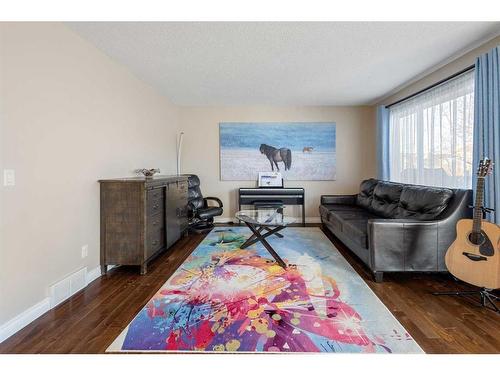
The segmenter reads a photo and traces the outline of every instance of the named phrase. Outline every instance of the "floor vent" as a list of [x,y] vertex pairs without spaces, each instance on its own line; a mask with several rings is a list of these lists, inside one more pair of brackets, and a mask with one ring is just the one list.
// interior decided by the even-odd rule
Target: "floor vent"
[[73,295],[82,289],[87,285],[87,268],[82,268],[53,285],[49,289],[50,307],[53,308]]

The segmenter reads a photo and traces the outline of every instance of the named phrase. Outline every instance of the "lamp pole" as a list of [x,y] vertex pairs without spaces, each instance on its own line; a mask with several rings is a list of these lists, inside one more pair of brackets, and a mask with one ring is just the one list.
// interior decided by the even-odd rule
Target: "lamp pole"
[[177,175],[180,175],[181,169],[181,159],[182,143],[184,132],[180,132],[178,139],[177,146]]

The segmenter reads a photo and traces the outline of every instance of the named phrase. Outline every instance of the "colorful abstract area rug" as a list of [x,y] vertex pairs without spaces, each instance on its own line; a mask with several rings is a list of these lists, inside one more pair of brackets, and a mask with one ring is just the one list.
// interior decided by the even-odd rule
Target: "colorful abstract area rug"
[[282,231],[284,238],[268,237],[271,244],[289,266],[286,270],[279,266],[260,243],[243,250],[239,248],[251,232],[245,227],[216,227],[193,252],[106,351],[192,351],[215,352],[326,352],[349,353],[422,353],[422,350],[346,261],[319,228],[287,228]]

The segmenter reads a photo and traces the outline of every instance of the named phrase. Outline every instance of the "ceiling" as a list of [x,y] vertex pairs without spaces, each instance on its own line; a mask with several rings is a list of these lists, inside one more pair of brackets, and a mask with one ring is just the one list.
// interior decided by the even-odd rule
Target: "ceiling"
[[156,88],[177,105],[353,105],[370,104],[435,66],[500,33],[500,22],[364,22],[250,22],[86,22],[67,24],[75,31],[117,61],[126,66],[138,77]]

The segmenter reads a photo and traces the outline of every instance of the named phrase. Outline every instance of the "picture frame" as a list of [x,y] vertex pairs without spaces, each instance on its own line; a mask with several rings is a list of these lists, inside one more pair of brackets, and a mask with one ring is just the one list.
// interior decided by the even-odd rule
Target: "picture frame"
[[258,187],[261,188],[283,188],[283,180],[282,176],[280,172],[259,172],[258,175]]
[[260,171],[280,172],[284,180],[293,181],[331,181],[336,179],[337,162],[336,153],[336,122],[219,122],[219,168],[221,181],[255,181]]

